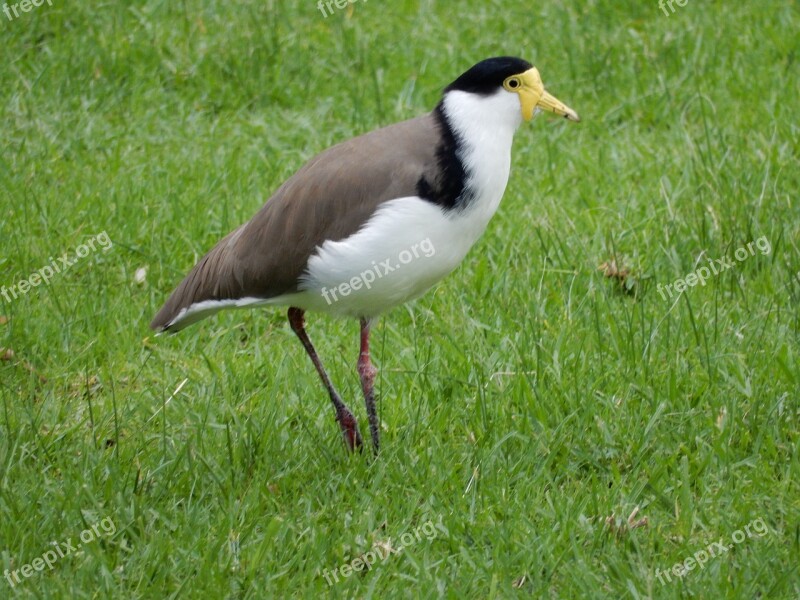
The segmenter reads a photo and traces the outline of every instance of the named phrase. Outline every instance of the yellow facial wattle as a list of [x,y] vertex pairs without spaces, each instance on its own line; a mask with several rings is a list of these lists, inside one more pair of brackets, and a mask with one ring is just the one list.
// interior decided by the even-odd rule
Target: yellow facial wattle
[[523,73],[509,77],[504,81],[503,86],[507,91],[517,93],[520,99],[522,114],[525,121],[529,121],[533,118],[536,108],[562,116],[574,122],[579,122],[580,118],[577,113],[550,94],[545,90],[538,70],[534,67]]

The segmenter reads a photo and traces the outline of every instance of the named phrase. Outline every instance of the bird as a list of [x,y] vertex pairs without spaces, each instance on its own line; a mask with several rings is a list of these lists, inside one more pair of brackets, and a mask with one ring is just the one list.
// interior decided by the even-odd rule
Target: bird
[[328,394],[347,450],[364,450],[357,419],[337,392],[307,332],[305,315],[309,312],[359,320],[360,350],[356,363],[367,412],[369,430],[375,455],[380,449],[380,426],[375,399],[376,369],[370,358],[370,330],[377,318],[394,307],[418,298],[460,264],[497,211],[509,180],[513,137],[519,126],[546,111],[578,123],[578,114],[545,90],[538,69],[522,58],[500,56],[479,61],[444,88],[437,105],[428,113],[372,131],[337,144],[318,154],[283,183],[251,219],[231,232],[203,256],[173,291],[149,325],[158,332],[177,332],[223,309],[286,306],[289,326],[304,347]]

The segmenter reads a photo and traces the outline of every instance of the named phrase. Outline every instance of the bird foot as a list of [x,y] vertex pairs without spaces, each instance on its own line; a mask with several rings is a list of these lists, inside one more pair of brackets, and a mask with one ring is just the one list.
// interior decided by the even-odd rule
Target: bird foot
[[356,419],[350,411],[346,409],[337,413],[337,420],[341,428],[345,443],[349,451],[354,452],[357,450],[360,451],[363,449],[363,442]]

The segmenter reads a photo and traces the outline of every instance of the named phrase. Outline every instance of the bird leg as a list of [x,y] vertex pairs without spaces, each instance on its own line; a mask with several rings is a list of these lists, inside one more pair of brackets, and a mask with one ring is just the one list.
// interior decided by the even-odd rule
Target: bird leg
[[369,421],[369,427],[375,453],[379,452],[379,421],[375,406],[374,387],[374,383],[377,372],[370,359],[369,344],[370,321],[363,318],[361,320],[361,344],[360,353],[358,361],[358,371],[361,381],[362,390],[364,395]]
[[355,417],[338,395],[320,359],[305,330],[304,310],[292,306],[288,311],[288,318],[291,328],[300,340],[313,363],[329,394],[336,412],[336,418],[343,433],[346,444],[351,451],[362,448],[362,440]]

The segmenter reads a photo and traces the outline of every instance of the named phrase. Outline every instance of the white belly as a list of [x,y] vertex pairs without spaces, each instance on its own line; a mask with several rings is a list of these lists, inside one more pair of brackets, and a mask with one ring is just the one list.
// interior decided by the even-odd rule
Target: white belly
[[292,304],[303,309],[353,317],[373,317],[397,305],[419,296],[457,267],[482,233],[500,201],[504,189],[496,189],[490,196],[478,199],[466,211],[446,213],[433,203],[414,197],[396,199],[383,205],[365,227],[352,236],[338,242],[326,241],[309,261],[306,274],[301,284],[301,292],[273,299],[269,303]]

